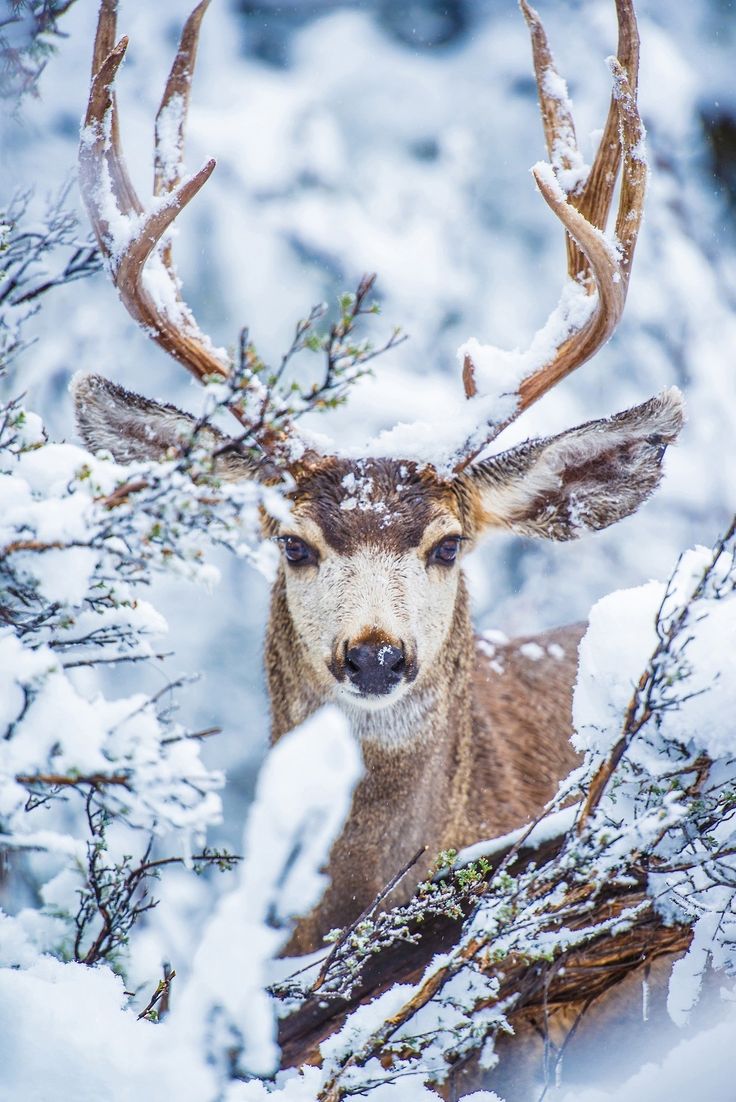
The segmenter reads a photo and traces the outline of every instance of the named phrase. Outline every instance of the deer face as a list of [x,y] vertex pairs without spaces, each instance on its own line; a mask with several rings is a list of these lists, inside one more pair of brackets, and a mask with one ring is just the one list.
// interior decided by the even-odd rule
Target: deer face
[[[486,528],[504,528],[524,535],[566,540],[609,525],[634,512],[660,482],[663,451],[677,436],[683,421],[681,396],[673,389],[608,419],[590,422],[555,436],[526,442],[443,479],[431,468],[400,460],[320,458],[298,475],[288,518],[277,528],[266,524],[266,536],[277,539],[282,549],[283,580],[291,623],[320,693],[367,709],[384,708],[432,677],[433,664],[450,635],[460,588],[459,562]],[[119,461],[161,457],[186,439],[195,422],[190,415],[136,396],[98,376],[85,376],[74,382],[79,431],[90,448],[109,448]],[[217,473],[227,481],[259,476],[250,459],[235,450],[218,459]],[[209,430],[213,445],[223,441],[215,430]]]
[[292,620],[314,674],[326,692],[364,708],[377,709],[392,703],[425,678],[450,631],[458,591],[459,563],[470,536],[460,500],[449,485],[410,464],[387,460],[368,460],[355,463],[330,459],[301,481],[294,497],[291,515],[275,535],[281,547],[287,603]]

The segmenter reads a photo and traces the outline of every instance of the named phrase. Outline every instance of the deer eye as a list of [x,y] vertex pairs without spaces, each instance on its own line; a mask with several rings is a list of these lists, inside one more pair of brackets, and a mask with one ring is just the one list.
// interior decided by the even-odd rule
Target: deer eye
[[452,565],[456,560],[462,538],[458,536],[454,536],[443,539],[430,553],[429,558],[429,563],[438,563],[444,565]]
[[316,551],[304,541],[297,537],[291,536],[278,537],[283,548],[285,557],[290,564],[294,565],[315,565],[318,561],[318,556]]

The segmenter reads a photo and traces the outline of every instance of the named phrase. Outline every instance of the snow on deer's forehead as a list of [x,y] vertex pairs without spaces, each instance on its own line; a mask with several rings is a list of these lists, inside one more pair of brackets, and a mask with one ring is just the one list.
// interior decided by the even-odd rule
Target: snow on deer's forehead
[[327,543],[340,553],[348,553],[367,542],[378,543],[398,552],[418,546],[428,525],[439,517],[460,518],[458,502],[450,484],[440,482],[430,471],[417,469],[416,464],[386,459],[353,462],[330,458],[300,481],[294,496],[294,513],[308,517],[318,524]]

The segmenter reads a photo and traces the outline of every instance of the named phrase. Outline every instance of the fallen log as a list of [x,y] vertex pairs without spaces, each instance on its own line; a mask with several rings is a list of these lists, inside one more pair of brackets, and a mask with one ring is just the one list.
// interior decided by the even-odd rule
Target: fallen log
[[[648,968],[659,956],[682,953],[689,945],[692,930],[686,925],[668,926],[656,912],[646,894],[646,870],[643,866],[599,889],[572,888],[578,900],[568,898],[567,904],[577,905],[579,919],[567,923],[568,928],[601,927],[584,945],[560,951],[547,961],[529,960],[517,955],[506,956],[500,963],[494,960],[492,940],[478,962],[485,975],[495,975],[499,982],[498,1003],[513,999],[513,1008],[506,1014],[513,1028],[521,1028],[542,1008],[546,1016],[563,1010],[565,1018],[578,1014],[638,970]],[[453,916],[438,913],[410,926],[410,933],[418,940],[399,941],[367,957],[348,998],[321,989],[311,992],[295,1012],[280,1022],[279,1033],[283,1068],[320,1062],[319,1044],[339,1029],[352,1011],[381,994],[396,983],[417,984],[436,953],[448,953],[460,940],[465,924],[486,894],[494,890],[488,885],[501,867],[512,877],[533,863],[539,868],[556,861],[563,849],[567,836],[561,834],[536,846],[517,842],[498,849],[487,859],[490,867],[482,885],[475,884],[457,894],[461,912]],[[622,916],[628,916],[616,933],[610,930]]]

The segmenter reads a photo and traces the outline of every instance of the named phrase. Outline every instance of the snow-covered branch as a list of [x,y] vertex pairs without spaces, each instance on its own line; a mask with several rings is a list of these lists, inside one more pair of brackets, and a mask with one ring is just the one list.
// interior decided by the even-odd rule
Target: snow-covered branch
[[174,720],[172,705],[178,681],[169,681],[153,696],[143,691],[118,699],[105,698],[91,677],[95,668],[123,662],[149,663],[161,657],[152,640],[166,631],[165,621],[140,594],[153,571],[173,572],[207,585],[216,580],[203,555],[213,541],[265,563],[263,553],[255,550],[262,493],[253,486],[225,491],[209,473],[209,459],[193,446],[174,463],[124,468],[70,445],[46,443],[39,419],[13,400],[0,409],[0,846],[17,854],[49,850],[59,856],[45,889],[46,913],[54,918],[52,940],[38,945],[92,963],[101,959],[116,961],[137,918],[155,904],[147,889],[172,857],[154,850],[154,839],[174,835],[180,857],[190,865],[231,864],[229,855],[202,850],[207,826],[219,820],[221,775],[205,767],[199,755],[203,732],[191,731]]

